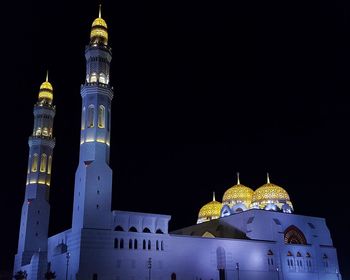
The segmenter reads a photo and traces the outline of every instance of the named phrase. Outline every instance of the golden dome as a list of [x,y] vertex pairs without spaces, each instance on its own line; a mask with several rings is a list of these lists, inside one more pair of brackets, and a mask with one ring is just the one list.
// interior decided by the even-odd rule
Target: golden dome
[[258,202],[268,200],[284,200],[289,201],[290,199],[288,194],[283,188],[271,183],[266,183],[255,191],[253,195],[253,202]]
[[90,37],[91,43],[101,43],[105,45],[107,45],[108,41],[108,38],[107,25],[104,19],[101,18],[101,6],[100,4],[99,11],[99,17],[97,18],[93,21],[91,30]]
[[225,204],[230,204],[235,203],[233,204],[239,203],[243,203],[248,207],[250,206],[254,192],[252,189],[240,183],[239,176],[238,172],[237,175],[237,184],[228,189],[224,194],[222,200],[224,205]]
[[270,183],[269,177],[267,177],[267,183],[260,187],[255,191],[253,195],[252,204],[253,206],[257,206],[260,208],[264,208],[269,204],[274,204],[280,208],[281,210],[284,204],[286,204],[290,206],[293,211],[293,206],[290,200],[290,198],[287,192],[281,187],[277,185]]
[[200,210],[198,216],[198,223],[215,219],[219,218],[220,216],[222,205],[223,204],[215,200],[215,193],[213,196],[213,201],[210,202],[204,205]]
[[39,101],[42,102],[44,102],[43,101],[48,103],[51,104],[53,99],[53,88],[51,84],[48,80],[48,74],[47,72],[46,81],[41,84],[39,92]]

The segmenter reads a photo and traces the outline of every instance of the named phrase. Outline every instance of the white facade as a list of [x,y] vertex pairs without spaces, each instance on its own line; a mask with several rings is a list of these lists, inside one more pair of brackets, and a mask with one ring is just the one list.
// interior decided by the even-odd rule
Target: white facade
[[[26,270],[29,280],[44,279],[44,272],[50,270],[55,272],[58,280],[70,279],[89,280],[164,280],[168,279],[209,280],[237,279],[242,280],[336,280],[340,279],[337,255],[324,219],[261,209],[242,209],[242,213],[229,210],[220,218],[214,219],[169,233],[168,226],[171,217],[166,215],[118,211],[111,211],[112,187],[112,172],[109,163],[112,88],[109,84],[109,68],[112,57],[108,42],[107,25],[100,16],[93,22],[90,43],[86,48],[85,54],[87,65],[86,82],[81,88],[82,104],[82,115],[80,157],[75,182],[72,228],[47,238],[48,225],[43,222],[42,235],[34,235],[35,216],[38,212],[34,205],[44,205],[39,209],[44,210],[49,207],[46,196],[32,204],[27,203],[27,196],[25,200],[21,223],[20,240],[14,270]],[[210,214],[213,209],[220,212],[221,204],[214,200],[214,207],[202,210],[205,215]],[[264,187],[276,189],[284,195],[284,190],[269,183]],[[265,198],[257,195],[256,201],[265,207]],[[47,209],[42,219],[45,223],[49,214]],[[33,212],[26,211],[30,204]]]

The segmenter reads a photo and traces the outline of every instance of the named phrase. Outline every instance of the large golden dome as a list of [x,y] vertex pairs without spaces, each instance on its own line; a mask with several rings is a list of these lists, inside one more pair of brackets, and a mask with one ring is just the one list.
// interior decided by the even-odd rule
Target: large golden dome
[[223,204],[215,200],[215,195],[214,193],[213,199],[214,200],[204,205],[200,210],[198,215],[198,219],[197,223],[199,223],[219,218],[220,216],[222,205]]
[[232,207],[234,204],[241,203],[245,204],[247,208],[250,207],[250,206],[254,192],[252,189],[240,183],[239,176],[239,174],[237,174],[237,184],[228,189],[224,194],[222,199],[223,203]]
[[292,210],[293,209],[292,202],[291,204],[290,198],[286,190],[279,186],[271,183],[268,176],[267,181],[267,183],[260,187],[254,192],[252,200],[252,205],[256,207],[263,208],[270,204],[273,204],[282,209],[282,206],[286,204],[290,206]]
[[104,19],[101,18],[101,4],[100,6],[99,13],[99,17],[97,18],[93,21],[91,30],[90,37],[91,43],[97,44],[100,43],[107,45],[108,41],[108,38],[107,25]]
[[51,84],[48,80],[48,75],[47,73],[46,80],[46,81],[41,84],[39,92],[39,101],[41,102],[45,102],[51,104],[53,99],[53,88]]
[[255,191],[253,195],[253,202],[259,202],[265,200],[290,200],[288,193],[281,187],[277,185],[270,183],[266,183]]

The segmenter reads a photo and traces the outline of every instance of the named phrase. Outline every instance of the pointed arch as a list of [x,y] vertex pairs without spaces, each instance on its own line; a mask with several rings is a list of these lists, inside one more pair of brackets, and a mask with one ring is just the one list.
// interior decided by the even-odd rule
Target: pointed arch
[[98,127],[100,128],[104,128],[105,126],[105,107],[102,105],[99,106],[98,117]]
[[50,155],[48,160],[48,164],[47,173],[50,174],[51,174],[52,162],[52,156]]
[[115,227],[114,231],[124,231],[124,228],[123,230],[122,226],[119,225]]
[[143,229],[144,234],[145,233],[151,233],[150,229],[146,227]]
[[94,126],[94,105],[89,105],[88,110],[88,128],[93,128]]
[[40,172],[46,172],[47,158],[47,156],[44,152],[41,156],[40,167]]
[[31,172],[36,172],[38,167],[38,155],[36,152],[33,156],[32,166],[31,170],[33,171]]
[[86,110],[84,105],[82,112],[81,125],[81,130],[84,130],[85,128],[85,120]]
[[301,230],[296,227],[297,226],[292,225],[287,228],[284,233],[284,240],[286,244],[300,244],[307,245],[307,242],[305,237]]
[[137,229],[133,226],[129,228],[129,232],[137,232]]

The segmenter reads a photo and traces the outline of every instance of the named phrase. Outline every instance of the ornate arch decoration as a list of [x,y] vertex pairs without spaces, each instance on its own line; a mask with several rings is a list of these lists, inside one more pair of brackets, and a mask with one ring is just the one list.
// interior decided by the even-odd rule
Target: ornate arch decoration
[[286,244],[298,244],[307,245],[307,242],[305,237],[301,230],[296,227],[297,226],[292,225],[287,228],[284,233],[284,240]]

